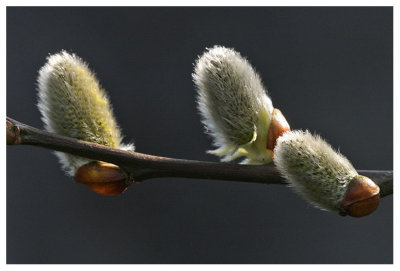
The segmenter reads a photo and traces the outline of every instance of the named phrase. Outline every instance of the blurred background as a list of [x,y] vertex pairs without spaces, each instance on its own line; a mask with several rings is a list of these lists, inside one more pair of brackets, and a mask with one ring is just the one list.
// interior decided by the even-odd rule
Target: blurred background
[[[36,104],[36,85],[37,71],[45,62],[47,56],[63,49],[75,53],[88,62],[109,94],[118,121],[128,142],[132,140],[138,152],[177,158],[217,161],[216,157],[206,154],[206,150],[212,149],[210,138],[204,134],[195,102],[196,93],[191,78],[194,60],[207,48],[216,44],[234,48],[246,56],[260,74],[276,108],[281,110],[293,129],[308,129],[319,134],[348,158],[357,169],[393,169],[393,11],[391,7],[273,7],[239,8],[135,7],[85,8],[7,7],[7,116],[39,128],[43,127]],[[7,263],[321,263],[393,263],[393,219],[392,196],[382,199],[379,207],[372,215],[357,219],[318,210],[301,199],[285,186],[168,178],[151,180],[130,187],[124,194],[114,197],[99,196],[63,173],[52,151],[32,146],[7,147]]]

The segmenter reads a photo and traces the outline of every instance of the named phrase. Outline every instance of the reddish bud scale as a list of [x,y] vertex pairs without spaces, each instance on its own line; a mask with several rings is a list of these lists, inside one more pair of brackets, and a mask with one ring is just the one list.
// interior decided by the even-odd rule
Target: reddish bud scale
[[84,165],[79,168],[76,172],[74,176],[75,181],[84,184],[89,188],[95,192],[104,195],[116,195],[121,193],[125,191],[129,185],[133,183],[133,180],[127,176],[123,170],[119,167],[113,164],[98,161],[94,161]]
[[285,133],[285,132],[290,131],[290,127],[287,121],[279,109],[274,108],[274,109],[272,113],[271,122],[268,130],[267,141],[267,149],[271,150],[272,152],[275,147],[277,139]]
[[374,211],[377,207],[379,203],[380,196],[379,192],[380,192],[379,186],[375,184],[372,180],[364,176],[358,175],[350,183],[342,201],[340,209],[340,215],[349,215],[353,217],[360,217],[368,215]]

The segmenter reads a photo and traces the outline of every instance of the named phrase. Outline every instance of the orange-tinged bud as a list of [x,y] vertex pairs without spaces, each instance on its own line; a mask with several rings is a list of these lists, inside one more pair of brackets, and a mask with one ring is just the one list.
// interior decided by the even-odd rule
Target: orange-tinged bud
[[349,185],[341,204],[340,211],[340,215],[349,215],[353,217],[360,217],[368,215],[374,211],[377,207],[379,203],[380,196],[379,192],[380,192],[379,186],[375,184],[372,180],[364,176],[359,175],[355,176]]
[[97,193],[104,195],[116,195],[121,193],[125,191],[129,185],[133,183],[133,179],[128,176],[119,166],[112,164],[98,161],[94,161],[86,164],[80,167],[76,172],[74,176],[75,181],[84,184],[89,188]]
[[277,139],[284,133],[288,131],[290,131],[290,127],[288,123],[283,115],[279,109],[274,108],[272,115],[271,122],[268,130],[267,141],[267,149],[272,150],[273,150],[276,144]]

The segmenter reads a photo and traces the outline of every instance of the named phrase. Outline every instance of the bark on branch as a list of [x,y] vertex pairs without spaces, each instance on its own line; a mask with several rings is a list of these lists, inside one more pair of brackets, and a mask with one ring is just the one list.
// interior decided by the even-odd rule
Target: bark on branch
[[[230,163],[208,162],[180,159],[175,159],[150,155],[134,152],[130,152],[112,148],[97,144],[59,135],[35,128],[7,117],[7,145],[33,145],[68,153],[87,158],[107,162],[118,165],[138,182],[151,178],[174,177],[236,181],[251,183],[278,184],[287,184],[280,175],[273,165],[243,165]],[[380,196],[384,197],[393,193],[393,170],[357,170],[359,174],[370,177],[380,188]]]

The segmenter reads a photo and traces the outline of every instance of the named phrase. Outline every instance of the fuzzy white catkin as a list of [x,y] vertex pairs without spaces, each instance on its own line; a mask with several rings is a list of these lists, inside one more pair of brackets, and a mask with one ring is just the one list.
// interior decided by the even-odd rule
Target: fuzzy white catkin
[[246,59],[234,50],[220,46],[214,46],[199,57],[195,64],[194,72],[192,76],[198,93],[197,104],[207,131],[213,138],[213,143],[219,149],[209,152],[222,157],[222,161],[229,161],[242,156],[248,157],[243,163],[258,164],[267,163],[272,160],[270,153],[266,149],[266,139],[273,109],[272,101],[268,96],[259,76]]
[[[134,151],[134,144],[123,145],[121,133],[113,114],[111,105],[104,90],[100,87],[99,82],[83,60],[74,54],[70,54],[65,51],[61,51],[60,53],[52,55],[47,58],[47,63],[40,69],[38,79],[38,107],[41,113],[46,130],[65,136],[96,143],[111,147]],[[85,158],[60,152],[55,152],[66,173],[72,176],[80,166],[91,161]]]
[[334,151],[330,145],[323,140],[320,136],[314,135],[307,131],[293,131],[284,133],[277,141],[277,144],[274,150],[274,162],[278,170],[285,178],[291,187],[302,197],[320,209],[336,211],[340,208],[340,205],[349,184],[352,179],[358,174],[349,161],[342,155]]

